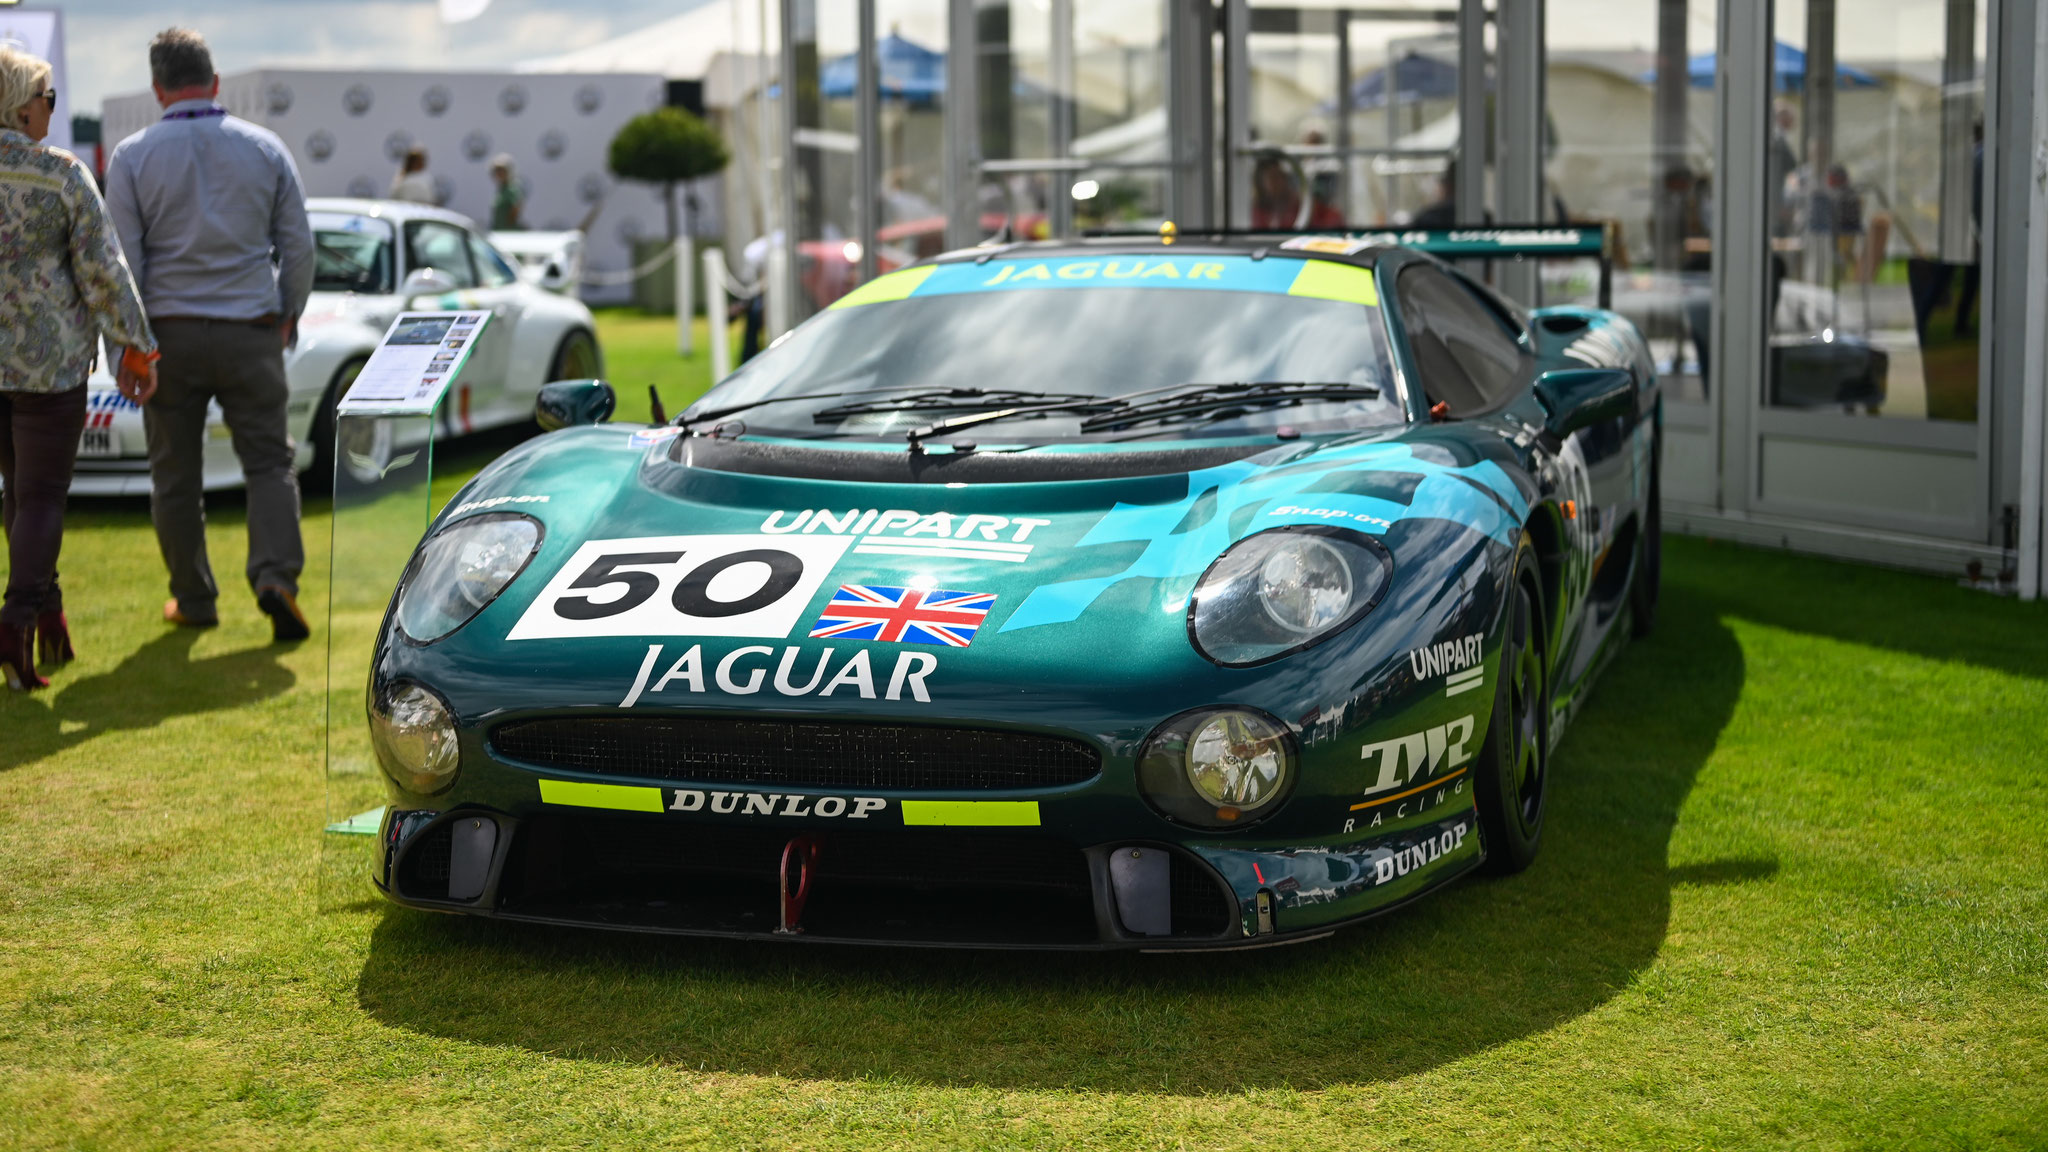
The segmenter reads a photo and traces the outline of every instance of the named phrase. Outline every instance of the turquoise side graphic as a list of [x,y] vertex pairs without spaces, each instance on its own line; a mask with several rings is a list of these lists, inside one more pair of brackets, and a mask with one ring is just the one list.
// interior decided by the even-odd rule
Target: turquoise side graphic
[[[1401,520],[1425,517],[1459,522],[1510,548],[1529,504],[1505,472],[1491,460],[1457,467],[1421,459],[1406,444],[1388,443],[1333,450],[1316,458],[1328,467],[1278,467],[1247,460],[1190,473],[1186,495],[1171,504],[1148,505],[1117,504],[1077,542],[1076,547],[1134,541],[1147,541],[1146,550],[1121,573],[1052,583],[1033,589],[1001,628],[1001,632],[1074,621],[1107,590],[1128,579],[1195,577],[1235,541],[1231,526],[1246,506],[1264,506],[1244,523],[1244,534],[1291,524],[1330,524],[1377,536]],[[1335,491],[1312,491],[1336,475],[1375,472],[1400,473],[1420,476],[1410,503]],[[1205,499],[1216,503],[1198,526],[1175,533]],[[1472,488],[1474,483],[1498,499],[1489,499]]]

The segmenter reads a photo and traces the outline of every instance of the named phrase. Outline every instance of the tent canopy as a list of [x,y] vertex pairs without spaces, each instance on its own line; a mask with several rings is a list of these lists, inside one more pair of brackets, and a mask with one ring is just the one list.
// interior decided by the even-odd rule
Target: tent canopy
[[[945,56],[892,32],[876,41],[876,52],[879,68],[879,90],[882,98],[927,104],[943,95],[946,81]],[[858,88],[858,53],[851,53],[826,62],[820,71],[820,94],[826,98],[853,98]]]
[[[1774,89],[1783,93],[1805,87],[1807,64],[1806,53],[1782,41],[1775,41],[1773,55]],[[1717,53],[1696,54],[1688,59],[1687,72],[1690,86],[1698,88],[1710,88],[1715,84]],[[1877,86],[1878,80],[1868,73],[1838,63],[1835,70],[1837,88],[1860,88]],[[1646,83],[1655,83],[1657,73],[1653,70],[1640,77]]]

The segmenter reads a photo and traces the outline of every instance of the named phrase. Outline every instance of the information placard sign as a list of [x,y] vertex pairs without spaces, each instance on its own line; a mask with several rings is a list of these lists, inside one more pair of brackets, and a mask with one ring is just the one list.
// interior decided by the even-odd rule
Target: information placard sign
[[491,316],[489,311],[401,312],[337,406],[341,415],[430,415],[473,351]]

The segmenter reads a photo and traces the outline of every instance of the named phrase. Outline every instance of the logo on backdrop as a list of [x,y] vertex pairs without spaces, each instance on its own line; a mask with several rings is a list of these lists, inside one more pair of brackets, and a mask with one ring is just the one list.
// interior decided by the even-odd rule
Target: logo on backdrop
[[414,143],[413,137],[402,128],[388,134],[384,142],[384,151],[389,161],[397,163],[403,160]]
[[378,194],[377,184],[370,176],[357,176],[347,185],[346,194],[350,197],[364,199],[376,198]]
[[359,117],[365,115],[372,106],[374,97],[372,91],[368,86],[359,83],[350,86],[344,93],[342,97],[343,106],[349,115]]
[[551,129],[543,133],[538,142],[539,152],[543,159],[550,161],[558,160],[566,149],[566,139],[563,133],[558,130]]
[[595,84],[586,84],[578,88],[574,96],[574,105],[579,113],[586,116],[594,114],[603,106],[603,91]]
[[429,117],[438,117],[444,114],[450,106],[452,97],[448,87],[435,83],[423,91],[421,101],[423,109]]
[[432,181],[436,203],[440,205],[447,205],[453,200],[455,192],[454,182],[452,178],[444,174],[436,174]]
[[335,139],[327,130],[317,130],[309,135],[305,143],[305,151],[309,158],[317,163],[324,162],[330,158],[335,149]]
[[281,82],[272,82],[265,88],[265,103],[269,114],[273,116],[282,116],[288,112],[293,102],[293,89]]
[[587,204],[595,204],[603,199],[604,191],[604,183],[601,177],[593,173],[585,176],[578,182],[577,193],[580,200]]
[[628,216],[618,221],[615,230],[617,236],[621,243],[629,247],[644,235],[644,227],[637,217]]
[[515,83],[508,86],[499,93],[498,105],[505,116],[518,116],[526,107],[528,96],[524,86]]
[[491,146],[491,137],[482,130],[473,130],[463,137],[461,146],[463,155],[471,161],[480,162],[489,154]]

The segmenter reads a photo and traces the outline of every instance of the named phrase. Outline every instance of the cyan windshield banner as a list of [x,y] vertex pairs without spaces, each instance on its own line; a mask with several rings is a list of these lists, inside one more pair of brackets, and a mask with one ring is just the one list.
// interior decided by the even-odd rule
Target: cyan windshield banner
[[833,304],[837,309],[909,298],[977,292],[1025,291],[1112,287],[1131,287],[1268,293],[1326,299],[1373,306],[1377,301],[1372,270],[1332,261],[1272,256],[1258,261],[1244,256],[1115,255],[1001,259],[982,263],[953,263],[910,268],[877,278]]

